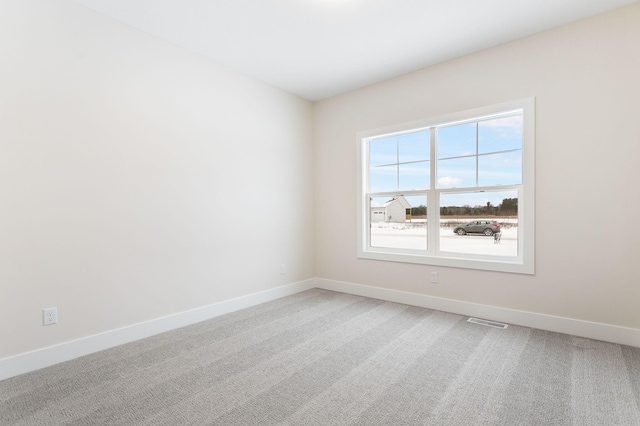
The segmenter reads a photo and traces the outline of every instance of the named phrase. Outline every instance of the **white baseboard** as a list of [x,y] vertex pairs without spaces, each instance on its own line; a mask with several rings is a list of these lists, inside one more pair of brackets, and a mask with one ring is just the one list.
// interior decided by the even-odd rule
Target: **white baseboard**
[[459,314],[465,316],[470,316],[533,328],[561,333],[619,344],[640,347],[640,330],[631,328],[535,313],[454,300],[419,294],[339,281],[317,278],[314,285],[319,288],[368,297],[393,302]]
[[26,353],[0,360],[0,380],[2,380],[59,363],[123,344],[196,323],[245,308],[263,303],[314,288],[315,284],[314,278],[303,281],[252,294],[199,308],[129,326]]
[[640,330],[618,326],[497,307],[352,283],[316,278],[287,285],[176,314],[106,332],[7,358],[0,360],[0,381],[5,379],[120,345],[199,322],[242,309],[314,288],[319,288],[368,297],[388,301],[497,321],[620,344],[640,347]]

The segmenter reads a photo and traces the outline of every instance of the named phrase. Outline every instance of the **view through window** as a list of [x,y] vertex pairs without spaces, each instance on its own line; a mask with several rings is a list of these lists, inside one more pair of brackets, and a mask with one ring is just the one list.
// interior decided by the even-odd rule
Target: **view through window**
[[[531,273],[533,235],[532,231],[533,199],[533,106],[531,100],[512,105],[489,107],[476,112],[488,111],[484,115],[470,116],[470,112],[451,116],[449,120],[431,122],[394,131],[361,136],[358,141],[361,152],[359,223],[359,257],[473,267]],[[521,208],[523,204],[529,205],[527,212]],[[499,264],[513,265],[502,269]]]

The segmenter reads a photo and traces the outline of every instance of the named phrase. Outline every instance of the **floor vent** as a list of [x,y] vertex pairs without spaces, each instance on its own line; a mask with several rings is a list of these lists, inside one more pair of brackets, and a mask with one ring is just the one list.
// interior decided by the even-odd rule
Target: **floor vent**
[[472,317],[468,319],[468,322],[487,326],[496,328],[505,329],[509,326],[506,324],[492,321],[475,318]]

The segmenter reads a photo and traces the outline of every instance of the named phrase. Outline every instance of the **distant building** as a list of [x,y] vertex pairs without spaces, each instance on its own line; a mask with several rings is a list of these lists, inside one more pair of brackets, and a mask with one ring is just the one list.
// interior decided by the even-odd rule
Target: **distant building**
[[404,223],[407,219],[411,217],[411,206],[404,196],[399,196],[393,198],[385,203],[383,206],[371,206],[371,222],[389,222]]

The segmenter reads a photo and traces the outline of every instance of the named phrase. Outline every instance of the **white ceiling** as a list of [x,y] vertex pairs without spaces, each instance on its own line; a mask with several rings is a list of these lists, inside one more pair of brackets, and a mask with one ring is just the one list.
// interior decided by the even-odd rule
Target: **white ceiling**
[[72,0],[77,3],[268,83],[311,100],[319,100],[529,35],[632,3],[636,0],[274,0]]

